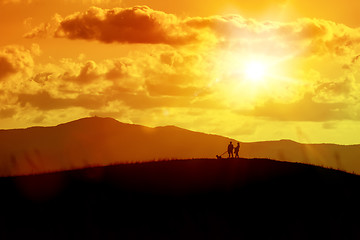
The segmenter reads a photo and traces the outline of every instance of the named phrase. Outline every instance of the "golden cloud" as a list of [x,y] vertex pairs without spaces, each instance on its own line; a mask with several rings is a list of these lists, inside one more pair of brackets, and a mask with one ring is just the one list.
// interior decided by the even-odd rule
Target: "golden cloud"
[[283,53],[285,49],[289,52],[294,52],[295,48],[298,52],[309,54],[315,54],[319,55],[326,54],[342,55],[350,53],[354,46],[359,46],[360,40],[360,30],[351,28],[343,24],[339,24],[334,22],[320,19],[313,19],[303,18],[293,22],[257,21],[253,19],[247,19],[237,15],[230,15],[226,16],[220,16],[189,18],[185,21],[189,27],[201,30],[206,30],[216,34],[218,40],[222,43],[232,44],[232,46],[249,47],[249,41],[252,45],[254,42],[257,49],[259,46],[262,52]]
[[44,111],[56,109],[64,109],[72,107],[80,107],[88,109],[97,109],[103,107],[104,103],[103,98],[97,96],[84,94],[80,94],[75,98],[59,98],[51,96],[48,92],[43,91],[35,94],[18,94],[18,102],[22,107],[28,104],[40,110]]
[[[56,63],[38,67],[32,70],[33,76],[28,79],[18,78],[17,83],[24,88],[3,89],[11,93],[16,98],[15,105],[21,108],[34,108],[44,112],[59,109],[81,108],[93,112],[100,112],[105,110],[109,112],[117,112],[111,108],[116,102],[120,102],[122,107],[136,111],[151,109],[171,108],[176,109],[184,108],[199,109],[211,109],[215,111],[230,108],[242,115],[247,116],[264,117],[281,121],[322,121],[352,119],[357,119],[356,115],[349,113],[355,109],[350,106],[356,102],[354,91],[359,87],[356,81],[346,78],[335,81],[327,79],[316,78],[311,74],[309,82],[300,82],[301,88],[297,85],[291,86],[284,86],[284,89],[291,89],[297,97],[290,103],[285,102],[276,96],[276,91],[272,91],[270,95],[262,97],[262,100],[237,107],[237,102],[243,103],[247,102],[247,92],[251,91],[248,86],[238,87],[228,84],[237,84],[225,79],[212,82],[212,76],[218,69],[209,70],[217,60],[202,53],[194,53],[188,50],[174,49],[160,50],[156,53],[136,55],[133,59],[127,58],[107,59],[101,62],[64,59]],[[8,109],[3,109],[3,117],[15,112]],[[354,96],[351,101],[345,96]],[[24,85],[20,82],[29,82]],[[237,92],[230,96],[232,91]],[[234,99],[235,95],[240,97]],[[299,95],[304,97],[299,99]]]
[[16,114],[16,110],[15,108],[7,107],[5,108],[0,109],[0,119],[5,118],[9,118],[15,115]]
[[[235,15],[183,18],[143,6],[138,7],[105,9],[93,7],[86,11],[72,14],[63,18],[59,16],[54,17],[51,23],[44,23],[26,35],[31,38],[50,35],[58,38],[92,40],[104,43],[135,44],[139,43],[152,45],[151,50],[135,53],[125,58],[111,59],[100,61],[63,59],[59,63],[34,71],[32,78],[36,91],[22,93],[18,92],[18,105],[23,106],[32,106],[45,111],[52,109],[79,107],[96,112],[115,112],[110,108],[118,103],[124,108],[141,111],[165,108],[180,109],[211,109],[215,111],[228,108],[244,116],[262,117],[283,121],[322,121],[352,119],[357,120],[358,93],[360,85],[355,79],[360,77],[356,66],[360,49],[360,30],[330,21],[304,18],[291,22],[259,21]],[[281,62],[275,74],[261,84],[251,86],[239,72],[239,68],[253,55],[267,56],[268,62]],[[14,73],[9,56],[0,60],[0,65],[5,69],[3,79]],[[40,99],[46,99],[50,104],[41,104]],[[97,100],[102,104],[94,104]]]
[[[121,102],[126,106],[136,109],[158,108],[165,107],[190,107],[208,108],[211,104],[214,108],[217,103],[201,98],[208,94],[203,88],[204,81],[195,81],[201,68],[201,63],[199,56],[186,52],[174,50],[162,51],[150,54],[138,53],[143,57],[136,57],[136,60],[127,58],[108,59],[98,62],[90,60],[82,62],[82,60],[62,59],[53,63],[35,65],[30,51],[20,47],[6,52],[25,54],[32,61],[28,62],[22,57],[18,58],[26,62],[16,62],[18,55],[10,54],[2,68],[9,67],[8,74],[24,69],[32,74],[15,76],[12,81],[7,81],[9,76],[3,75],[2,91],[3,91],[1,102],[4,107],[5,103],[18,108],[34,108],[40,111],[47,111],[59,109],[67,109],[77,107],[93,111],[103,109],[115,102]],[[7,109],[2,109],[0,116],[7,116],[12,112]],[[19,69],[11,66],[14,60]],[[186,64],[187,60],[191,63],[194,68]]]
[[256,106],[253,110],[241,112],[241,114],[247,115],[267,118],[275,120],[284,121],[308,121],[319,122],[326,121],[339,120],[352,119],[352,117],[349,113],[349,110],[347,105],[343,103],[326,103],[316,102],[313,95],[308,93],[301,99],[295,102],[291,103],[280,103],[272,101],[267,101],[262,105]]
[[3,47],[0,51],[0,80],[5,78],[10,75],[13,74],[20,72],[25,73],[30,73],[32,70],[34,66],[33,56],[36,51],[32,49],[26,49],[23,47],[13,45],[15,46],[7,46]]

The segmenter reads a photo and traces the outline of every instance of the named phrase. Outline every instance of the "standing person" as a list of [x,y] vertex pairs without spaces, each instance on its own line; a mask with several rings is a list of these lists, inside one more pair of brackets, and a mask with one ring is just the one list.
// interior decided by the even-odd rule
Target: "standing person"
[[235,151],[234,149],[235,153],[235,158],[239,158],[239,152],[240,146],[238,141],[236,148],[235,146]]
[[231,141],[230,144],[228,146],[228,151],[229,157],[230,159],[230,154],[233,159],[233,149],[234,147]]

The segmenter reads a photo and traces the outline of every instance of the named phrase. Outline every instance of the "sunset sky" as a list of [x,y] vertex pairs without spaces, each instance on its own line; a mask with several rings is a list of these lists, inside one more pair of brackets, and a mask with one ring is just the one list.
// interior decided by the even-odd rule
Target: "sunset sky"
[[306,143],[360,144],[360,35],[360,1],[316,0],[254,0],[250,1],[230,0],[215,1],[207,0],[188,0],[176,1],[154,0],[143,1],[113,0],[0,0],[0,129],[21,128],[33,126],[50,126],[89,116],[111,117],[123,122],[152,126],[175,125],[187,129],[226,136],[242,141],[254,141],[288,139]]

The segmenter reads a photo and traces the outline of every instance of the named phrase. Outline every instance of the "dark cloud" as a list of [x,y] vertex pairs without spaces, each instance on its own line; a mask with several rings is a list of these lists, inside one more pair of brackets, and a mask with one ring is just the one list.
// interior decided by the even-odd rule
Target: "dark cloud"
[[31,50],[25,48],[21,46],[11,45],[10,46],[6,46],[0,49],[0,80],[2,80],[6,79],[9,75],[21,72],[22,73],[27,73],[31,72],[34,66],[33,56],[34,52]]
[[[124,8],[104,9],[93,7],[83,13],[78,13],[71,15],[60,21],[59,26],[55,33],[55,37],[63,37],[71,39],[77,39],[96,40],[107,43],[115,42],[126,43],[150,43],[157,44],[161,43],[168,44],[185,44],[194,40],[195,35],[184,32],[179,21],[176,16],[162,12],[153,10],[146,6],[137,6],[132,8]],[[36,36],[36,31],[34,31],[31,37]]]
[[0,80],[4,79],[6,77],[11,74],[16,73],[16,69],[14,67],[9,61],[6,57],[5,57],[0,56]]

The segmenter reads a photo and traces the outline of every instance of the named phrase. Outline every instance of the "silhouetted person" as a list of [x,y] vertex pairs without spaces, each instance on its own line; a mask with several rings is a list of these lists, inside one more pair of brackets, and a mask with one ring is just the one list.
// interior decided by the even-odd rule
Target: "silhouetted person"
[[235,152],[235,158],[239,158],[239,152],[240,146],[238,141],[237,145],[234,150]]
[[233,149],[234,147],[231,141],[230,144],[228,146],[228,151],[229,157],[230,159],[230,154],[233,159]]

